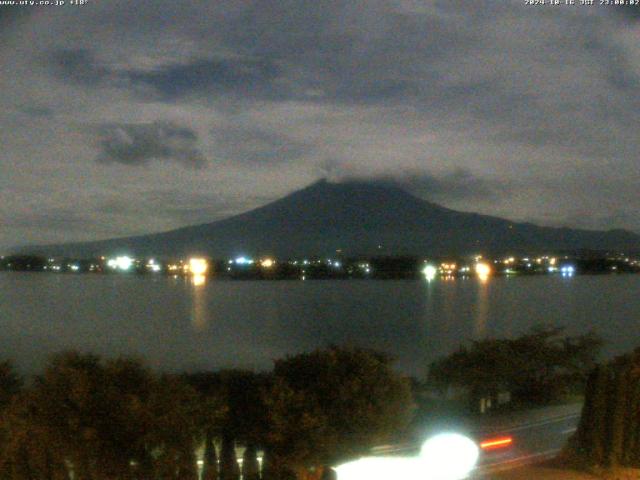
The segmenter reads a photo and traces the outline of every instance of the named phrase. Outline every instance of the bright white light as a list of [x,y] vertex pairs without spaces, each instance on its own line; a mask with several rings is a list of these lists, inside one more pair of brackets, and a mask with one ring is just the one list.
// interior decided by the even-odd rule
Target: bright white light
[[436,276],[437,272],[437,268],[432,265],[428,265],[423,269],[423,273],[424,275],[428,282],[429,281],[433,280]]
[[235,258],[235,263],[239,265],[246,265],[253,264],[253,260],[249,258],[242,256]]
[[481,276],[485,276],[490,274],[491,272],[491,268],[488,264],[484,263],[477,263],[475,269],[477,274]]
[[189,271],[194,275],[204,275],[207,271],[208,267],[208,263],[206,259],[200,258],[189,258]]
[[335,468],[338,480],[387,480],[391,479],[404,480],[423,480],[427,478],[423,462],[417,457],[413,458],[391,457],[369,457],[341,465]]
[[420,457],[428,466],[429,478],[435,480],[457,480],[465,478],[475,466],[479,455],[479,450],[476,444],[472,440],[465,436],[453,433],[444,433],[431,438],[424,443],[421,450]]
[[475,270],[481,282],[483,282],[483,283],[487,281],[491,273],[491,267],[489,264],[485,263],[477,263],[475,267]]
[[153,259],[149,259],[147,263],[147,269],[151,270],[151,271],[156,273],[160,271],[161,270],[161,266],[157,263],[156,264],[156,260],[152,258]]
[[338,480],[386,480],[390,479],[405,480],[458,480],[466,478],[477,462],[479,451],[477,446],[472,440],[462,435],[450,433],[435,436],[423,444],[420,455],[416,457],[368,457],[344,464],[337,467]]
[[[130,269],[133,263],[133,259],[127,256],[120,256],[115,258],[115,266],[119,269],[125,271]],[[110,264],[111,260],[109,263]]]
[[572,274],[575,272],[575,268],[572,266],[564,266],[561,268],[561,272],[564,274]]
[[78,265],[74,264],[69,266],[72,271],[79,271],[80,267]]

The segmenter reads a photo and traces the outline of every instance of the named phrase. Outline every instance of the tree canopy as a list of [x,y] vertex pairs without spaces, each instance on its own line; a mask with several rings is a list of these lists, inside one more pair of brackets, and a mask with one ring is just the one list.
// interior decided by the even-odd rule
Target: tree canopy
[[67,478],[70,472],[79,480],[96,480],[118,478],[129,478],[136,473],[161,478],[195,478],[195,416],[196,394],[192,389],[174,377],[153,375],[138,361],[129,359],[103,360],[93,355],[68,352],[54,356],[43,374],[36,378],[33,386],[22,393],[6,411],[0,430],[2,441],[0,452],[0,478],[14,480]]
[[[247,480],[320,477],[325,466],[367,452],[372,446],[387,442],[403,430],[412,415],[413,403],[408,381],[392,369],[390,359],[385,355],[365,350],[333,347],[276,361],[273,372],[266,374],[243,371],[224,371],[185,375],[163,375],[152,372],[140,361],[128,358],[104,359],[95,355],[76,352],[63,352],[52,357],[43,372],[24,389],[20,389],[20,380],[8,363],[0,363],[0,480],[68,480],[100,480],[154,478],[165,480],[197,479],[197,453],[202,450],[203,478],[234,480],[240,476],[237,446],[244,447],[242,474]],[[264,451],[266,468],[259,472],[258,451]]]
[[273,464],[285,465],[297,472],[299,479],[310,469],[320,472],[322,466],[364,453],[374,445],[386,442],[406,426],[413,412],[413,403],[408,381],[393,370],[388,356],[365,350],[333,347],[328,349],[293,356],[276,362],[274,369],[274,382],[266,397],[269,415],[270,427],[267,443],[267,451]]
[[442,388],[453,386],[466,387],[473,396],[492,394],[502,390],[509,391],[515,401],[526,403],[545,403],[556,399],[576,385],[583,385],[589,372],[595,364],[602,342],[596,334],[590,333],[573,337],[564,335],[564,329],[553,327],[538,327],[521,336],[511,339],[486,339],[472,342],[470,346],[463,346],[457,351],[431,364],[429,374],[429,380],[432,384]]

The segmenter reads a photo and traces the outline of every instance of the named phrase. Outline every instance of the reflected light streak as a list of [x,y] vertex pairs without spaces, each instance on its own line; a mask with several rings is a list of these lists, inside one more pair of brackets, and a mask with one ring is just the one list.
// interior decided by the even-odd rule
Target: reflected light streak
[[487,282],[488,278],[484,280],[481,277],[481,284],[478,286],[474,321],[474,331],[476,338],[483,338],[486,333],[486,326],[488,319],[488,287],[489,289]]
[[200,332],[205,330],[207,326],[208,320],[206,304],[205,291],[203,287],[206,283],[206,277],[203,275],[193,275],[191,279],[191,283],[193,287],[192,292],[192,301],[191,322],[195,331]]

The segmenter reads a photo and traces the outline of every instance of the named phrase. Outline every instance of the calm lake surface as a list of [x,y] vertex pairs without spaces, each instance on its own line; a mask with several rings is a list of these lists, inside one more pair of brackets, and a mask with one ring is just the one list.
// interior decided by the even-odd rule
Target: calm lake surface
[[640,345],[640,275],[579,276],[568,278],[545,276],[491,279],[485,284],[474,278],[445,281],[210,281],[196,286],[189,279],[146,276],[0,273],[0,358],[12,358],[24,373],[38,373],[50,353],[72,348],[110,356],[122,354],[142,356],[153,368],[174,371],[234,367],[268,369],[275,358],[332,344],[363,346],[386,351],[398,358],[397,365],[408,374],[423,375],[430,361],[457,348],[463,342],[490,336],[514,336],[539,323],[564,326],[571,335],[594,329],[606,340],[604,355],[610,356],[628,351]]

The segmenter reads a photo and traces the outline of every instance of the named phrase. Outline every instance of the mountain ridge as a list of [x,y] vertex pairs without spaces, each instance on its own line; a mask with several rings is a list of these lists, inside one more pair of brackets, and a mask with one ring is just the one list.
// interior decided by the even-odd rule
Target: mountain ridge
[[282,258],[301,256],[325,256],[341,251],[345,255],[445,255],[478,252],[504,252],[589,249],[594,250],[640,250],[640,235],[623,229],[601,230],[574,229],[567,227],[542,227],[529,222],[517,222],[493,216],[454,210],[417,197],[398,187],[363,181],[349,181],[337,183],[321,180],[260,207],[213,222],[182,227],[164,232],[94,241],[24,247],[19,250],[54,255],[81,256],[106,255],[122,253],[171,257],[198,254],[221,258],[239,255],[275,255]]

